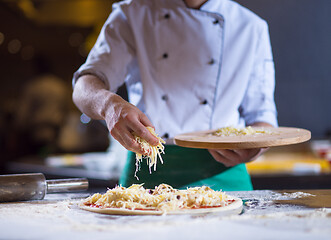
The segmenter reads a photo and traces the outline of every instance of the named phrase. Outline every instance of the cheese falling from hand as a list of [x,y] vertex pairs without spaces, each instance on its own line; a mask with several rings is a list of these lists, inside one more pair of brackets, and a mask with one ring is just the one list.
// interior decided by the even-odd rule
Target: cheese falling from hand
[[158,145],[154,146],[150,145],[147,141],[138,136],[135,135],[135,139],[140,145],[142,150],[145,154],[141,155],[143,154],[136,153],[136,167],[135,174],[134,176],[139,180],[137,173],[140,169],[141,162],[142,162],[144,157],[147,161],[147,164],[149,168],[149,172],[151,173],[152,166],[153,168],[154,166],[154,171],[156,171],[157,159],[159,156],[160,160],[160,161],[163,165],[163,160],[161,156],[161,153],[165,154],[164,153],[164,145],[162,145],[166,142],[156,134],[153,128],[149,127],[146,128],[154,135],[154,136],[158,138],[159,142]]
[[207,207],[222,207],[228,205],[231,201],[228,195],[221,191],[215,191],[206,186],[188,188],[184,190],[173,189],[170,185],[165,184],[161,184],[153,189],[146,189],[141,185],[135,184],[127,188],[119,186],[109,190],[103,195],[97,193],[84,200],[83,204],[87,206],[103,208],[114,208],[136,210],[134,209],[143,210],[154,210],[161,211],[164,213],[171,211],[175,211],[183,209],[191,209]]
[[235,128],[231,126],[229,127],[225,127],[217,129],[216,131],[212,133],[213,135],[220,136],[240,136],[249,135],[267,133],[267,134],[270,132],[262,128],[261,129],[257,129],[253,128],[250,126],[243,128]]

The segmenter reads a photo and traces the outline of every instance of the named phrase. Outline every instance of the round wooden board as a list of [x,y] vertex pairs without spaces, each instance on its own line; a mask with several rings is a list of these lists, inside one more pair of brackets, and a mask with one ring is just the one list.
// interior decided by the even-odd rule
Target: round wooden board
[[256,129],[262,129],[267,131],[267,133],[254,134],[250,135],[236,136],[217,136],[212,134],[215,130],[202,131],[183,134],[176,136],[174,139],[175,144],[179,146],[191,148],[216,149],[241,149],[262,148],[295,144],[307,141],[311,138],[311,132],[307,130],[298,128],[287,127],[269,128],[263,127],[265,128],[253,128]]
[[242,212],[243,204],[242,200],[239,198],[229,196],[230,199],[236,200],[226,206],[222,207],[203,208],[197,209],[187,209],[175,211],[167,212],[165,213],[161,211],[149,210],[135,210],[115,208],[103,208],[91,207],[81,204],[79,206],[81,209],[97,213],[111,215],[164,215],[162,214],[171,215],[178,215],[189,214],[193,215],[200,214],[208,214],[215,213],[225,215],[239,214]]

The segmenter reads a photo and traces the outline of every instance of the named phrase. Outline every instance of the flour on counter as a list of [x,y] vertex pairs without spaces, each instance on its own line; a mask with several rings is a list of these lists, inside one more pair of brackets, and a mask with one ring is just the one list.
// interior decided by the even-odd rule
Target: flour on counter
[[298,198],[312,197],[316,195],[308,193],[302,192],[284,193],[276,192],[269,190],[256,190],[252,192],[251,191],[243,192],[236,192],[233,196],[241,198],[244,202],[245,208],[245,213],[248,213],[256,215],[260,214],[261,212],[265,213],[274,212],[279,212],[296,211],[305,207],[293,205],[275,203],[275,201],[282,200],[290,200]]
[[299,198],[308,197],[312,197],[316,195],[314,195],[309,193],[301,192],[295,192],[293,193],[283,193],[283,196],[291,198]]
[[[52,200],[48,200],[0,204],[0,225],[1,239],[78,239],[82,240],[95,239],[109,239],[109,235],[114,239],[127,239],[131,238],[149,240],[155,239],[156,234],[159,240],[172,238],[176,239],[190,236],[190,239],[202,239],[207,236],[209,240],[219,239],[219,232],[225,238],[264,240],[266,235],[271,239],[290,239],[299,238],[303,240],[317,239],[322,240],[329,240],[331,233],[331,209],[309,209],[304,207],[285,204],[275,204],[273,200],[284,200],[295,197],[309,196],[303,193],[291,195],[265,190],[259,191],[239,192],[231,192],[232,196],[240,197],[245,202],[244,211],[241,215],[225,216],[214,214],[207,214],[196,216],[187,215],[179,216],[115,216],[98,214],[81,210],[78,206],[82,199],[72,195],[70,199],[53,201],[57,197],[52,195]],[[241,229],[241,231],[233,231],[233,229]],[[246,238],[250,236],[255,238]]]

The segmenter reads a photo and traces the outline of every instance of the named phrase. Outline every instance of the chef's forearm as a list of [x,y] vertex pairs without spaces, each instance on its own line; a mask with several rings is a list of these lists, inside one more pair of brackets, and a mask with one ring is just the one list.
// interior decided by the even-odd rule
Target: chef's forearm
[[106,110],[110,103],[111,98],[118,96],[108,90],[105,84],[94,75],[82,75],[77,81],[74,87],[73,94],[73,100],[76,106],[84,113],[90,117],[94,119],[101,120],[105,119]]

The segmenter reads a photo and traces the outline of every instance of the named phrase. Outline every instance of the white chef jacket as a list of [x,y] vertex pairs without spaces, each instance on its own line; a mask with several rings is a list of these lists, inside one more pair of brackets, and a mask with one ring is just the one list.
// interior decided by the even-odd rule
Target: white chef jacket
[[276,110],[274,99],[274,66],[268,31],[267,23],[252,12],[236,3],[228,0],[208,0],[199,10],[188,8],[182,0],[129,0],[114,4],[112,12],[105,23],[97,40],[86,61],[74,75],[73,82],[80,76],[86,74],[94,74],[104,81],[111,91],[115,92],[125,81],[128,88],[129,100],[140,108],[149,118],[155,127],[158,134],[165,138],[171,138],[180,133],[202,130],[213,129],[230,125],[240,127],[256,122],[267,122],[277,127]]

